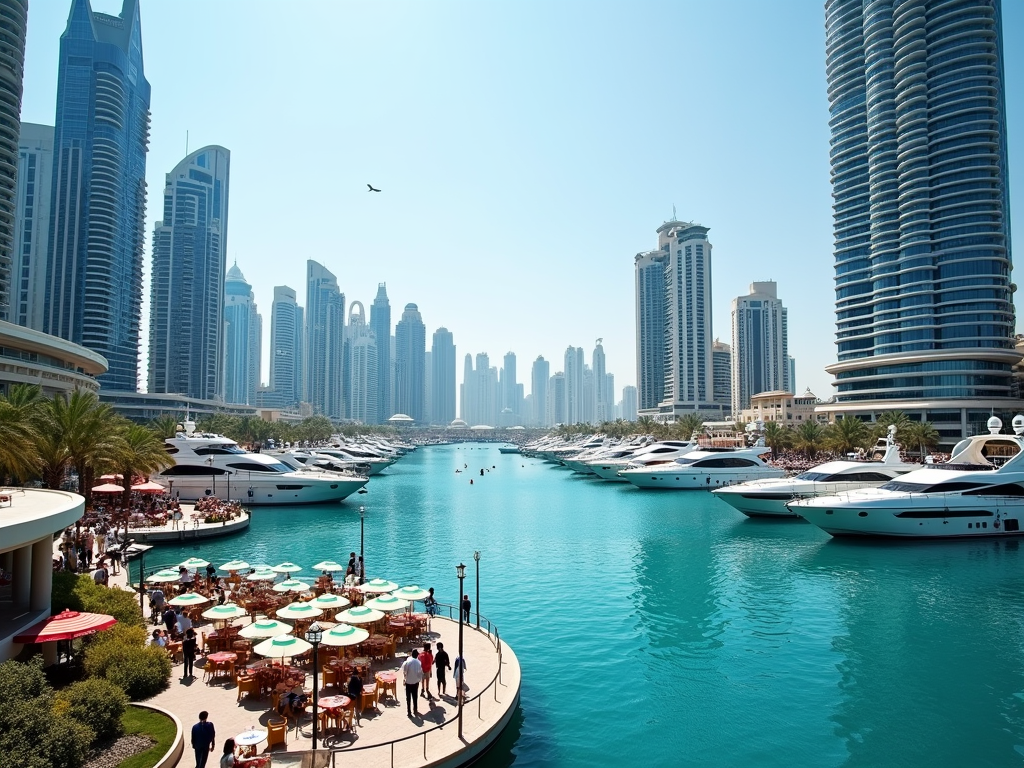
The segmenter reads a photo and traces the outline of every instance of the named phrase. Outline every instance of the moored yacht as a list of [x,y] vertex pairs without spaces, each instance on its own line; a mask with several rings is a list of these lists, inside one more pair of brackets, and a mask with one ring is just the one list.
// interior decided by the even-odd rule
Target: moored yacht
[[1013,418],[1014,435],[999,434],[1003,423],[996,416],[988,420],[989,434],[976,435],[957,443],[947,463],[923,466],[879,487],[790,502],[790,509],[833,536],[856,536],[906,538],[960,538],[1017,536],[1022,534],[1020,522],[1024,515],[1024,415]]
[[922,465],[902,462],[899,445],[895,441],[896,426],[890,426],[887,437],[880,438],[869,459],[862,461],[831,461],[814,467],[794,477],[756,480],[716,489],[715,495],[747,516],[800,517],[786,506],[790,501],[863,488],[875,487],[916,469],[920,469]]
[[639,467],[622,470],[618,475],[639,488],[668,489],[679,490],[714,489],[725,485],[759,479],[785,476],[785,472],[765,463],[760,456],[770,450],[762,444],[751,448],[727,449],[717,448],[701,448],[691,451],[669,463],[645,467]]
[[618,474],[625,469],[640,468],[672,463],[676,459],[698,449],[699,446],[695,438],[688,441],[667,440],[655,442],[639,448],[632,449],[629,453],[617,458],[606,457],[593,459],[587,462],[588,469],[603,480],[627,483],[627,479]]
[[208,496],[238,499],[249,505],[286,505],[337,502],[359,490],[367,481],[366,477],[344,475],[336,472],[309,472],[297,470],[270,454],[245,452],[235,441],[221,435],[195,432],[195,424],[187,420],[175,437],[164,441],[176,464],[152,476],[152,480],[168,488],[170,492],[183,500],[192,501]]

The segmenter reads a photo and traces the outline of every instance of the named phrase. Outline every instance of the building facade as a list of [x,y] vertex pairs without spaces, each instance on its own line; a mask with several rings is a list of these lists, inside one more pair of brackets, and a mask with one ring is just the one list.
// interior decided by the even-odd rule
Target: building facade
[[343,399],[344,389],[343,380],[346,374],[344,367],[344,326],[345,296],[340,290],[335,275],[318,262],[307,260],[306,340],[305,347],[306,398],[315,412],[334,420],[344,419],[346,411]]
[[230,152],[223,147],[208,146],[191,153],[166,176],[163,201],[163,220],[156,223],[153,237],[149,337],[149,393],[177,393],[201,399],[215,400],[223,396],[225,274],[228,219]]
[[637,388],[631,385],[626,385],[622,391],[622,395],[621,418],[627,421],[636,421],[638,416],[638,403]]
[[584,372],[585,366],[583,347],[574,347],[570,345],[567,349],[564,356],[564,423],[575,424],[583,422],[585,418],[584,393]]
[[10,322],[42,331],[45,300],[47,247],[49,237],[50,207],[53,168],[53,126],[22,123],[19,142],[17,188],[10,310]]
[[457,365],[456,352],[453,335],[448,329],[441,327],[436,330],[432,337],[430,376],[431,382],[430,390],[432,403],[430,409],[431,421],[436,424],[447,425],[456,418],[456,369]]
[[138,0],[124,0],[119,18],[92,11],[89,0],[72,0],[67,28],[60,38],[53,171],[43,331],[78,343],[101,354],[108,362],[108,372],[102,376],[101,385],[112,390],[135,391],[138,385],[146,188],[145,175],[150,123],[150,87],[144,75]]
[[769,391],[790,391],[787,311],[777,296],[777,285],[773,281],[751,283],[749,294],[732,300],[732,412],[736,414],[750,407],[750,400],[753,395]]
[[954,4],[933,0],[913,0],[883,5],[851,0],[826,0],[826,68],[830,108],[838,362],[827,369],[834,376],[838,394],[832,412],[865,415],[900,408],[931,420],[948,442],[981,429],[992,411],[1010,407],[1011,369],[1020,356],[1014,351],[1007,168],[1007,141],[999,0]]
[[303,311],[296,301],[296,292],[288,286],[275,286],[271,314],[271,328],[269,374],[269,392],[265,395],[277,407],[292,407],[302,399],[302,375]]
[[3,64],[0,68],[0,321],[16,320],[16,307],[11,307],[20,289],[21,275],[14,271],[15,263],[21,259],[14,258],[14,248],[17,237],[15,216],[19,200],[18,180],[20,151],[19,140],[24,57],[27,25],[28,0],[10,0],[4,3],[0,37],[3,53]]
[[713,389],[715,402],[720,404],[731,412],[732,404],[732,351],[730,345],[723,343],[716,339],[712,347],[713,369]]
[[391,338],[392,331],[390,303],[386,291],[386,283],[380,283],[370,313],[370,324],[375,335],[378,350],[377,403],[378,411],[375,423],[384,424],[394,412],[392,405],[392,353]]
[[566,393],[566,378],[564,372],[557,372],[549,379],[548,396],[548,423],[552,426],[569,423],[566,411],[567,398]]
[[256,405],[256,393],[260,385],[262,337],[262,319],[258,311],[253,292],[236,263],[228,272],[225,281],[224,331],[225,339],[224,385],[223,389],[225,402],[237,404]]
[[666,251],[660,250],[637,254],[635,258],[636,330],[636,350],[639,408],[645,410],[656,409],[664,395],[665,371],[665,308],[666,296],[664,268],[668,256]]
[[423,423],[425,414],[425,357],[426,345],[425,326],[416,304],[409,303],[405,307],[401,319],[397,324],[395,330],[396,353],[395,358],[395,412],[409,415],[414,421]]
[[346,340],[349,350],[347,363],[349,373],[348,396],[349,418],[363,424],[374,423],[377,417],[377,399],[378,351],[374,332],[366,323],[365,311],[361,302],[353,301],[350,306],[348,327],[346,333]]
[[550,369],[550,363],[540,356],[532,364],[531,377],[531,406],[532,414],[530,426],[537,427],[543,427],[550,426],[548,410]]

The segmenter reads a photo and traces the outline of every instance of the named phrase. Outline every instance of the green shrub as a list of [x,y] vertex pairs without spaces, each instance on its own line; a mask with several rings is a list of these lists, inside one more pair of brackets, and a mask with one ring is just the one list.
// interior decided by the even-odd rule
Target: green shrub
[[97,634],[90,638],[85,649],[84,662],[86,673],[91,677],[105,678],[109,667],[118,663],[126,649],[142,647],[146,644],[148,637],[144,628],[118,625]]
[[126,648],[114,664],[106,669],[106,679],[120,688],[133,701],[143,700],[156,694],[166,686],[171,674],[171,661],[164,649],[156,646],[148,646],[140,648]]
[[51,607],[54,614],[66,609],[111,615],[121,624],[136,626],[145,626],[145,621],[136,595],[129,591],[114,587],[109,588],[96,584],[88,574],[77,575],[69,572],[54,573],[51,594]]
[[57,710],[62,709],[61,704],[66,705],[66,711],[71,717],[92,729],[98,742],[108,741],[120,735],[122,731],[121,719],[128,704],[128,698],[118,686],[105,679],[92,678],[75,683],[57,694]]

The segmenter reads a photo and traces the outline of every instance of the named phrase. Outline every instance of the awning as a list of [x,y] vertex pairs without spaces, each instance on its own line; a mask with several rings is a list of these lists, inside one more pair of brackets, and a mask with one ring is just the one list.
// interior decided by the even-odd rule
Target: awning
[[33,643],[41,643],[68,640],[91,634],[111,627],[118,622],[114,617],[107,615],[72,611],[67,609],[59,614],[45,619],[13,638],[15,642],[26,644]]

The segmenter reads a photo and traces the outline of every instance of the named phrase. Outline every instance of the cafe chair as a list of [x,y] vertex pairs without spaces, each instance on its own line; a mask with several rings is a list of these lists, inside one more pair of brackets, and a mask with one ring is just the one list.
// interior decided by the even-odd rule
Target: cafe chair
[[255,677],[248,675],[240,675],[236,678],[237,682],[237,696],[236,701],[241,701],[243,695],[258,695],[258,685]]
[[268,749],[274,745],[279,744],[287,746],[287,736],[288,724],[286,720],[281,722],[267,722],[267,747]]
[[331,686],[338,686],[338,680],[337,671],[327,666],[323,666],[321,671],[323,684],[324,687]]
[[376,684],[363,685],[362,694],[360,700],[360,708],[364,713],[368,706],[373,708],[379,711],[378,706],[378,688]]

